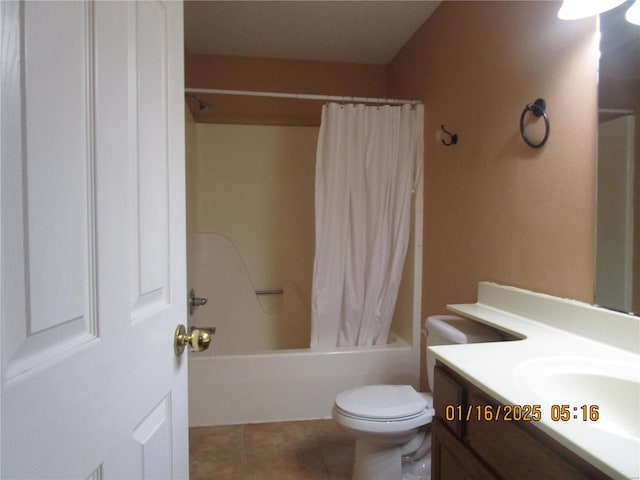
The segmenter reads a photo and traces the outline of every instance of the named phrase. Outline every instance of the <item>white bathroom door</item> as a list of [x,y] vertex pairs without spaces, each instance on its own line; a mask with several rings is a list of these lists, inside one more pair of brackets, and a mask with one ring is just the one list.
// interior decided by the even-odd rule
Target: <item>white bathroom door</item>
[[172,1],[113,2],[1,2],[0,6],[1,64],[0,168],[1,332],[2,388],[0,399],[2,417],[0,478],[7,479],[79,479],[188,478],[187,359],[173,354],[173,336],[177,323],[186,323],[184,164],[183,33],[181,3]]

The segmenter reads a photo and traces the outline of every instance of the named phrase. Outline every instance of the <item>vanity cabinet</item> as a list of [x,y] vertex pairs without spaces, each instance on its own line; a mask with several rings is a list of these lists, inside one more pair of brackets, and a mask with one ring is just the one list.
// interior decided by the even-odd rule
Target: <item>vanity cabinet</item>
[[[499,403],[489,395],[465,380],[443,364],[436,363],[434,380],[434,405],[436,412],[432,428],[432,480],[483,480],[487,479],[550,480],[606,479],[610,478],[533,425],[531,421],[507,421],[501,418],[497,421],[477,417],[478,409],[496,412]],[[470,406],[472,414],[467,416]]]

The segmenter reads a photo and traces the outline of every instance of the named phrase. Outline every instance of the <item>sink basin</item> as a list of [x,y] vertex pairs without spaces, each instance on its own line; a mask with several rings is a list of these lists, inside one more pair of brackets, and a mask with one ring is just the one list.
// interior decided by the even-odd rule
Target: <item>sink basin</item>
[[[552,405],[568,405],[565,415],[566,421],[572,423],[581,423],[622,436],[640,439],[640,366],[581,357],[546,357],[521,363],[514,371],[516,383],[522,388],[530,391],[540,402],[545,404],[542,409],[545,416],[555,421],[561,410]],[[584,414],[588,420],[582,420]]]

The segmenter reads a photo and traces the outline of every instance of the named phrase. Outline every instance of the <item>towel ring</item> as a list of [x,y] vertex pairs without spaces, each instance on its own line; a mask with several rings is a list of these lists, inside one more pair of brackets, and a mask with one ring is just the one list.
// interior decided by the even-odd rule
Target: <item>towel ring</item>
[[[550,125],[547,112],[545,111],[546,105],[545,99],[539,98],[533,103],[527,104],[520,117],[520,129],[521,135],[526,144],[534,148],[540,148],[545,144],[549,136],[550,130]],[[524,121],[526,114],[529,110],[537,117],[543,116],[545,123],[545,135],[541,142],[536,144],[529,140],[526,134],[524,126]]]

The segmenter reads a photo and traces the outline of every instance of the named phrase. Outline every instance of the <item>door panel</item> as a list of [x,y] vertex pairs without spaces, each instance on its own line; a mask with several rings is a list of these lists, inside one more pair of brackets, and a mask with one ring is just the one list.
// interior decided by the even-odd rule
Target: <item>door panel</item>
[[139,444],[137,459],[139,464],[137,478],[163,479],[172,477],[170,456],[165,454],[170,451],[172,428],[170,420],[171,408],[170,398],[166,396],[133,431],[133,437]]
[[[138,280],[134,284],[132,318],[137,318],[149,309],[160,308],[168,305],[168,245],[160,240],[168,238],[168,185],[167,181],[168,167],[167,137],[168,133],[167,112],[167,52],[165,41],[167,34],[167,12],[165,6],[157,2],[131,3],[130,8],[135,10],[134,36],[136,53],[134,66],[138,76],[131,89],[138,106],[132,148],[136,151],[133,175],[136,192],[133,225],[140,225],[135,240],[134,252],[136,256],[134,278]],[[137,35],[142,30],[146,35]]]
[[177,323],[186,323],[182,29],[182,5],[177,2],[70,2],[1,2],[1,178],[2,346],[2,439],[1,478],[186,478],[188,474],[186,384],[186,355],[178,359],[173,352],[173,333]]
[[[24,62],[22,72],[17,67],[3,74],[3,97],[24,98],[22,104],[13,103],[3,110],[3,134],[6,119],[16,123],[6,137],[14,164],[3,170],[3,204],[11,209],[11,223],[4,236],[11,251],[4,264],[15,280],[4,284],[12,290],[3,300],[3,307],[13,313],[5,318],[9,328],[3,330],[5,378],[11,378],[29,369],[52,360],[95,338],[97,329],[95,281],[95,247],[94,170],[92,110],[92,79],[90,61],[93,39],[87,32],[92,10],[90,3],[63,4],[53,10],[50,4],[37,5],[28,2],[21,10],[16,4],[11,11],[3,13],[22,26],[23,41],[9,46],[11,58],[19,61],[22,49],[34,61]],[[53,17],[66,33],[61,41],[64,52],[55,63],[47,59],[53,58],[52,38],[57,34],[45,19]],[[57,95],[53,87],[60,84],[69,85]],[[69,110],[60,108],[66,103],[70,104]],[[55,180],[63,177],[68,181],[63,183]],[[48,104],[45,100],[49,96],[54,99]],[[5,74],[12,77],[5,83]]]

